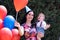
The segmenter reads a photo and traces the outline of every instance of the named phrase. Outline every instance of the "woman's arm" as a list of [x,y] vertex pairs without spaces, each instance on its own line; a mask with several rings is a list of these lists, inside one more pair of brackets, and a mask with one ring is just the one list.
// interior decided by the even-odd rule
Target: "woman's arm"
[[24,32],[24,28],[21,26],[20,25],[16,20],[15,24],[16,28],[17,26],[19,31],[20,36],[23,36]]
[[20,27],[18,27],[20,35],[21,36],[25,35],[24,34],[24,29],[21,25]]

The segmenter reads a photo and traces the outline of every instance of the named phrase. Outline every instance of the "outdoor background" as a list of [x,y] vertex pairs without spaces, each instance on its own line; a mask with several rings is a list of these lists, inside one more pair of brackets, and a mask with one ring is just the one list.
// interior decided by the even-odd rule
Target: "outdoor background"
[[[46,21],[48,21],[51,25],[51,26],[47,31],[46,29],[45,37],[41,40],[59,40],[60,34],[60,0],[29,0],[28,6],[34,11],[35,16],[35,20],[37,15],[38,15],[38,13],[42,11],[42,13],[43,11],[46,16]],[[15,19],[16,12],[13,4],[13,0],[0,0],[0,5],[2,5],[6,6],[6,7],[8,11],[8,13],[6,14],[14,16]],[[25,9],[22,9],[20,12],[19,10],[18,21],[21,22],[20,18],[21,20],[25,12]]]

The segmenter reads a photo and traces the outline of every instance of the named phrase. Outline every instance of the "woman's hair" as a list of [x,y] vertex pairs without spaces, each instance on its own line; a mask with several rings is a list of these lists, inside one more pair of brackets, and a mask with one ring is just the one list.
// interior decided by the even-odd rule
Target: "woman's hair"
[[[29,12],[34,12],[32,11],[28,11],[23,17],[21,21],[21,25],[22,24],[26,22],[26,17]],[[30,22],[33,23],[33,20]],[[33,17],[33,19],[34,19],[34,18]]]

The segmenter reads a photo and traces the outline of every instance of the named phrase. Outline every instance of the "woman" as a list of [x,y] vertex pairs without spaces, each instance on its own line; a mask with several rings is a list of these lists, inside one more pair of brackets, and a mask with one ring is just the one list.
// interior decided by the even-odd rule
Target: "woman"
[[[34,15],[33,10],[32,12],[31,10],[27,12],[24,16],[24,18],[23,18],[21,23],[24,28],[24,36],[21,37],[24,37],[25,40],[36,40],[36,31],[35,27],[32,26],[32,22],[33,22]],[[19,23],[15,23],[19,25],[16,26],[20,29],[20,25]],[[22,33],[21,30],[18,30],[21,32],[20,35],[23,35],[23,31]]]
[[[33,31],[34,33],[35,34],[36,34],[36,30],[37,29],[33,28],[32,24],[34,16],[34,15],[33,11],[28,11],[25,15],[23,19],[23,22],[22,23],[24,27],[24,31],[25,31],[24,35],[26,39],[27,40],[34,40],[35,37],[32,38],[32,36],[33,32],[32,34]],[[34,36],[35,36],[37,35],[33,35]],[[35,30],[33,30],[33,29],[34,29]],[[35,38],[35,40],[36,40],[36,39]]]

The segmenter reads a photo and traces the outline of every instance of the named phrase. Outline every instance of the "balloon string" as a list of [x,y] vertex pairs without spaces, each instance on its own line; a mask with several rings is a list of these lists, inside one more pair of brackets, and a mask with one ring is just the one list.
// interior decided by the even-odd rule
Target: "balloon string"
[[17,11],[16,16],[16,20],[17,22],[18,13]]

